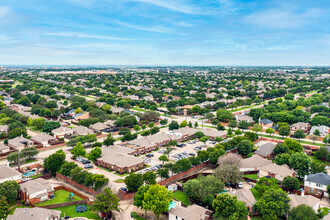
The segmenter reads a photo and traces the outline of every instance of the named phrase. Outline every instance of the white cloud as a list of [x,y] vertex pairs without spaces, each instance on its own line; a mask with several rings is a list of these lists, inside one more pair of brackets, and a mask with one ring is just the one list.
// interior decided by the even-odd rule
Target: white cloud
[[130,40],[132,39],[124,38],[114,37],[110,36],[96,35],[92,35],[83,33],[71,32],[51,32],[49,33],[45,33],[45,35],[53,36],[68,37],[86,38],[93,39],[110,40]]
[[133,24],[122,21],[115,19],[113,19],[109,20],[117,24],[134,29],[146,31],[150,32],[167,33],[171,31],[171,29],[167,27],[165,27],[161,25],[159,25],[151,27],[146,27]]

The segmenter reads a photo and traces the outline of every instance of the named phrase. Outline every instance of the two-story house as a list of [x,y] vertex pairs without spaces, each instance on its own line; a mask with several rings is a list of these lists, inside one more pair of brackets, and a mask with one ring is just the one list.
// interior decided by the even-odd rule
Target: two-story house
[[310,174],[304,178],[304,187],[305,191],[310,193],[321,194],[326,193],[327,189],[327,185],[330,185],[330,176],[322,172],[321,173],[311,174]]

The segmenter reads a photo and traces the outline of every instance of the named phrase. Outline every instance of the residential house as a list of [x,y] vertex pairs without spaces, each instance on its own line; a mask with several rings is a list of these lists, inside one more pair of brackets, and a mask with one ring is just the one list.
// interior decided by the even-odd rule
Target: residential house
[[253,123],[254,121],[252,117],[245,115],[236,115],[236,120],[238,123],[242,121],[248,122],[249,123]]
[[291,200],[290,203],[291,208],[294,208],[298,206],[303,204],[313,208],[316,213],[319,208],[320,208],[320,203],[319,205],[320,200],[317,198],[311,195],[304,195],[304,193],[303,192],[301,196],[294,194],[289,194],[288,196],[290,199]]
[[51,145],[49,144],[53,141],[57,141],[57,138],[45,133],[39,133],[39,134],[32,137],[31,140],[32,140],[37,143],[40,144],[41,144],[45,147],[47,147]]
[[241,160],[239,164],[239,168],[241,172],[252,171],[259,171],[260,167],[267,165],[272,163],[272,161],[259,156],[255,154],[250,157],[242,160]]
[[93,130],[88,128],[84,126],[77,126],[73,128],[73,133],[77,135],[81,136],[89,134],[93,134],[94,132]]
[[293,134],[296,131],[300,130],[306,133],[307,132],[310,130],[310,125],[309,123],[301,122],[297,122],[299,123],[295,123],[290,126],[290,129]]
[[279,181],[283,181],[284,177],[288,176],[292,176],[295,177],[295,171],[291,169],[286,165],[279,165],[273,163],[260,167],[259,172],[259,177],[272,177],[278,180]]
[[321,195],[327,191],[327,186],[330,185],[330,177],[329,175],[322,172],[321,173],[311,174],[310,174],[304,178],[304,187],[305,191],[309,193],[313,193]]
[[52,131],[52,132],[54,136],[54,137],[59,138],[71,136],[73,133],[73,129],[66,127],[60,126],[62,127],[57,128],[53,130]]
[[263,128],[272,128],[273,126],[273,121],[272,121],[268,119],[261,119],[260,121],[259,119],[259,124],[262,125]]
[[88,112],[86,113],[80,113],[73,115],[73,119],[76,121],[79,121],[85,119],[89,119],[90,117]]
[[0,143],[0,154],[6,153],[11,151],[10,147],[2,143]]
[[237,196],[237,199],[240,201],[244,202],[248,208],[250,213],[254,212],[253,211],[253,207],[256,202],[257,202],[252,193],[249,189],[240,189],[236,190],[233,191],[229,192],[228,193],[232,196]]
[[7,125],[0,125],[0,135],[3,134],[5,134],[5,137],[9,136],[8,135],[9,130],[9,126]]
[[72,117],[75,113],[75,109],[71,109],[71,110],[63,114],[65,116],[71,116]]
[[21,173],[13,168],[7,166],[1,165],[0,166],[0,183],[2,183],[8,181],[14,180],[18,182],[22,179],[22,173]]
[[178,185],[175,183],[172,184],[167,187],[169,191],[174,192],[176,192],[178,189]]
[[172,208],[168,211],[169,215],[169,220],[211,220],[211,211],[201,206],[195,204],[187,207],[182,207],[180,202],[176,202],[177,206],[174,208]]
[[41,178],[38,178],[33,180],[27,181],[25,182],[20,185],[20,190],[19,195],[21,200],[24,200],[27,204],[32,203],[40,203],[40,202],[48,200],[50,197],[54,192],[55,191],[53,185],[46,180]]
[[34,208],[16,208],[13,214],[8,216],[7,219],[8,220],[19,220],[17,219],[24,220],[60,220],[61,216],[61,211],[54,210],[50,209],[36,207]]
[[322,136],[326,136],[326,135],[330,134],[330,127],[322,125],[323,126],[313,126],[310,130],[310,134],[314,134],[315,131],[318,130],[320,131],[320,135]]
[[276,144],[272,142],[268,142],[268,143],[262,145],[258,147],[258,150],[254,152],[256,154],[266,159],[270,159],[274,157],[273,149],[275,148]]
[[32,147],[34,144],[34,142],[28,139],[23,137],[24,136],[20,136],[18,137],[17,137],[13,139],[8,140],[8,146],[20,151],[21,150],[25,148],[26,147]]
[[89,126],[89,128],[93,130],[96,133],[108,132],[110,131],[110,127],[104,124],[105,123],[98,122],[94,124]]

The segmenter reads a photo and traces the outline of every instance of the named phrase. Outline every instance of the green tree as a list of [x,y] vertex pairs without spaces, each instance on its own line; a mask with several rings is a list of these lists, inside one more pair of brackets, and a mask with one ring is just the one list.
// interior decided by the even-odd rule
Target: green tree
[[44,126],[43,125],[42,131],[46,133],[51,133],[51,131],[61,126],[60,122],[56,121],[47,121]]
[[230,127],[233,129],[237,127],[237,122],[235,120],[231,120],[228,125]]
[[6,219],[7,217],[10,213],[9,207],[10,208],[8,203],[6,197],[2,196],[0,200],[0,219]]
[[313,174],[322,172],[327,174],[326,167],[326,165],[320,162],[316,161],[312,161],[310,171],[310,173],[314,173]]
[[155,173],[152,171],[147,171],[147,172],[143,174],[143,179],[146,184],[151,185],[156,184],[156,173]]
[[275,130],[271,128],[267,128],[265,132],[270,135],[274,135],[275,134]]
[[202,142],[205,144],[205,142],[209,140],[209,137],[205,136],[202,137],[198,140]]
[[214,148],[216,149],[208,154],[210,155],[208,155],[210,163],[215,164],[216,164],[220,156],[224,155],[226,153],[224,149],[222,148],[218,149]]
[[109,188],[107,188],[109,187],[105,188],[103,192],[98,194],[92,206],[91,207],[92,210],[98,211],[106,213],[106,215],[107,217],[111,215],[111,211],[120,211],[119,205],[119,201],[120,201],[116,194]]
[[185,120],[180,123],[180,127],[182,128],[187,126],[187,121]]
[[238,124],[238,128],[243,129],[248,129],[250,125],[248,122],[244,121],[240,121]]
[[162,168],[157,170],[157,174],[160,178],[161,176],[161,179],[166,178],[164,179],[169,178],[169,169],[165,168]]
[[102,151],[100,147],[95,147],[95,149],[94,147],[88,155],[88,159],[89,159],[95,163],[97,158],[98,158],[102,155]]
[[229,219],[233,216],[237,216],[237,213],[239,209],[237,197],[235,196],[231,196],[227,193],[222,193],[217,195],[213,202],[213,208],[214,208],[217,215],[224,217],[224,218]]
[[29,159],[33,158],[40,153],[39,152],[35,147],[27,147],[23,149],[22,149],[21,153],[22,153],[24,158]]
[[305,135],[303,131],[299,130],[298,130],[294,132],[294,137],[300,139],[305,137]]
[[244,140],[240,142],[237,147],[238,153],[241,155],[246,156],[252,152],[253,144],[251,141],[247,140]]
[[325,144],[329,144],[330,142],[330,134],[329,134],[323,138],[323,143]]
[[61,166],[60,173],[63,175],[69,177],[71,172],[71,170],[72,170],[77,167],[79,166],[73,162],[66,162]]
[[37,129],[41,129],[45,124],[46,121],[45,118],[41,117],[39,118],[33,119],[32,121],[32,125],[37,127]]
[[142,174],[130,173],[125,179],[124,181],[126,185],[128,190],[131,191],[135,192],[142,186],[144,181],[143,176]]
[[250,131],[244,133],[244,138],[248,139],[252,142],[256,141],[256,139],[257,141],[259,137],[256,133],[252,132],[248,132]]
[[286,138],[283,144],[285,146],[289,149],[289,153],[292,154],[298,152],[303,152],[303,148],[301,144],[297,141],[289,138]]
[[[222,165],[217,167],[214,172],[214,175],[218,178],[223,182],[226,183],[230,183],[234,185],[238,184],[243,179],[242,172],[240,172],[238,166],[234,164],[224,164]],[[219,159],[220,160],[222,157],[219,158]]]
[[193,135],[197,138],[201,138],[205,136],[205,134],[203,132],[199,131],[198,131]]
[[291,155],[289,162],[289,164],[291,168],[295,170],[300,177],[303,177],[309,173],[309,171],[311,164],[311,160],[308,156],[308,155],[302,152],[298,152]]
[[66,156],[62,149],[55,152],[55,153],[44,159],[44,168],[52,173],[54,176],[55,172],[60,170],[62,165],[64,164]]
[[194,127],[197,128],[199,125],[197,121],[194,123]]
[[6,181],[2,183],[0,183],[0,195],[5,197],[9,203],[10,202],[15,201],[17,197],[20,187],[16,181],[12,180],[10,181]]
[[103,144],[108,147],[109,146],[113,145],[115,141],[115,140],[112,136],[110,132],[107,136],[108,137],[104,140]]
[[284,136],[288,136],[290,133],[290,128],[287,124],[287,126],[281,126],[279,129],[279,134],[284,137]]
[[285,216],[285,214],[289,211],[290,207],[289,202],[290,200],[285,192],[281,189],[273,189],[271,190],[267,190],[261,198],[255,205],[256,209],[264,219],[278,219]]
[[[150,186],[151,185],[143,185],[145,186],[141,186],[138,190],[134,196],[133,203],[133,205],[139,208],[143,209],[143,203],[145,195],[145,193],[149,190]],[[147,211],[150,209],[146,210],[145,211],[145,216],[147,220]]]
[[290,155],[286,153],[281,153],[283,154],[278,154],[275,158],[274,162],[279,165],[289,164],[290,156]]
[[168,162],[169,160],[167,156],[166,155],[162,155],[157,159],[161,161],[162,161],[162,162],[164,166],[164,162]]
[[294,177],[290,176],[286,176],[286,178],[285,176],[282,182],[282,184],[286,189],[293,190],[299,190],[300,187],[298,179]]
[[262,125],[258,124],[254,124],[251,130],[257,133],[262,131]]
[[175,130],[180,128],[180,127],[177,121],[172,121],[169,125],[169,130]]
[[324,160],[327,158],[328,153],[328,149],[326,147],[322,146],[323,147],[320,147],[318,151],[313,154],[319,159]]
[[230,111],[223,109],[219,109],[216,114],[219,121],[220,120],[222,122],[228,122],[232,119],[234,119],[234,117],[231,111]]
[[148,125],[149,128],[153,128],[155,124],[154,122],[150,122]]
[[274,154],[277,155],[285,153],[288,153],[289,152],[289,148],[285,145],[281,144],[283,143],[278,143],[273,150]]
[[304,204],[302,204],[292,208],[292,209],[289,213],[288,220],[298,220],[296,219],[303,220],[318,220],[319,218],[313,209],[313,208]]
[[188,126],[188,127],[192,128],[193,126],[191,121],[189,121]]
[[142,203],[143,204],[142,206],[144,210],[151,210],[155,215],[157,219],[158,219],[161,214],[168,211],[170,202],[173,200],[172,192],[168,191],[166,187],[155,184],[156,185],[151,185],[147,192],[145,192],[144,197],[144,199]]
[[135,125],[134,128],[135,131],[137,132],[141,130],[140,126],[139,125]]
[[316,136],[320,136],[320,131],[317,129],[316,129],[313,134]]
[[280,188],[276,179],[275,178],[271,178],[261,177],[257,182],[257,183],[254,188],[262,195],[268,190],[271,189],[271,190],[275,190]]
[[141,126],[142,130],[145,130],[147,126],[144,124]]
[[85,151],[83,144],[82,146],[81,142],[78,142],[75,147],[74,146],[71,152],[71,153],[75,158],[81,156],[85,156],[86,154],[86,149]]

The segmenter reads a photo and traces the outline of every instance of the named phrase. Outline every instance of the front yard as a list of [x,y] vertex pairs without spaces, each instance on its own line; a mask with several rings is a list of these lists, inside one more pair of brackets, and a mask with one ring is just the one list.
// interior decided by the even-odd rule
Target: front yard
[[71,200],[68,199],[70,192],[69,192],[65,190],[58,190],[54,192],[54,198],[49,200],[45,201],[35,204],[37,206],[42,206],[54,204],[63,203],[73,201],[84,200],[76,195],[73,196],[75,197]]
[[177,200],[182,202],[184,205],[189,206],[190,202],[188,196],[186,196],[183,192],[178,190],[179,191],[177,191],[173,193],[173,197]]
[[250,189],[253,195],[257,201],[261,198],[261,194],[254,188],[252,188]]

